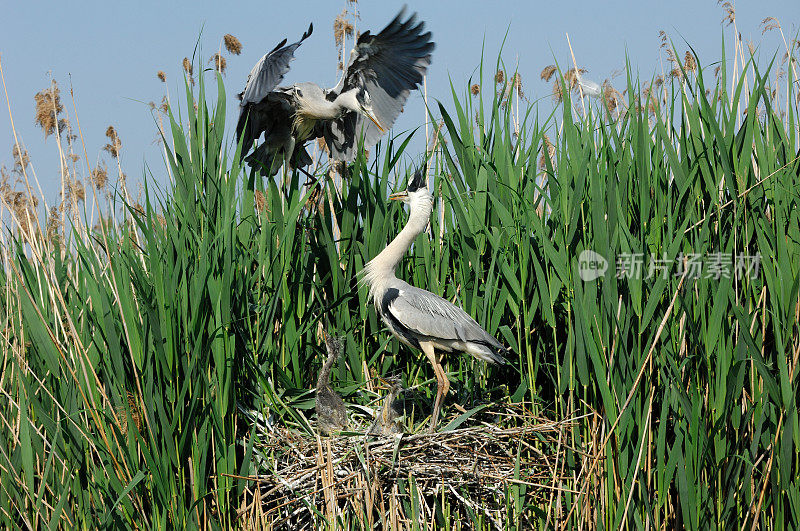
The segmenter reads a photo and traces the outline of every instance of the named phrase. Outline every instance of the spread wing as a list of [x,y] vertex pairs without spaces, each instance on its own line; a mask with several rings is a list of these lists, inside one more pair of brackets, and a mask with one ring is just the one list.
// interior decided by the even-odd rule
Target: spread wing
[[245,88],[239,95],[240,100],[240,113],[237,128],[237,142],[244,134],[243,151],[245,154],[264,130],[265,124],[261,123],[256,116],[251,116],[251,107],[259,104],[276,88],[290,68],[289,64],[294,58],[295,50],[313,33],[313,23],[297,42],[286,46],[286,38],[258,61],[249,74]]
[[[430,32],[423,33],[424,22],[417,22],[415,13],[405,20],[405,7],[387,26],[375,36],[368,31],[361,35],[352,51],[344,74],[337,85],[327,93],[330,100],[354,88],[366,92],[376,117],[384,129],[389,129],[401,111],[411,91],[419,86],[431,61],[431,55],[435,47]],[[365,148],[375,144],[383,133],[368,119],[356,113],[346,113],[342,118],[328,122],[325,133],[326,140],[335,158],[347,161],[353,160],[359,136],[363,133]]]

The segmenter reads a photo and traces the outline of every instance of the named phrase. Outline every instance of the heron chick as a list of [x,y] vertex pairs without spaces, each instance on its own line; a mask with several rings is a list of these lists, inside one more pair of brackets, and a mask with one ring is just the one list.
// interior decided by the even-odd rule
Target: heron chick
[[324,89],[313,83],[300,83],[286,87],[279,87],[299,46],[313,31],[312,24],[296,43],[286,45],[286,38],[259,60],[250,72],[244,91],[239,94],[240,112],[237,127],[237,140],[242,142],[242,157],[248,154],[254,142],[263,135],[264,139],[246,161],[263,175],[274,175],[285,161],[289,167],[303,168],[313,161],[305,148],[306,141],[324,137],[332,159],[349,162],[355,159],[359,138],[363,135],[363,146],[368,149],[391,127],[402,109],[411,91],[421,84],[435,47],[430,32],[423,33],[424,22],[416,22],[416,14],[406,18],[404,9],[376,36],[367,31],[359,36],[339,83],[334,88]]
[[371,426],[368,433],[371,435],[386,436],[403,433],[403,428],[399,421],[403,414],[403,404],[398,398],[403,389],[400,378],[398,377],[387,380],[391,385],[389,392],[384,399],[380,412]]
[[328,356],[319,374],[316,389],[316,399],[315,408],[317,415],[317,422],[320,432],[326,435],[343,430],[349,425],[344,401],[332,388],[329,383],[329,378],[332,367],[343,349],[343,340],[339,338],[334,338],[323,331],[324,339]]
[[405,344],[421,350],[433,366],[437,381],[437,393],[431,418],[430,430],[435,431],[442,399],[449,389],[449,381],[435,351],[445,352],[460,351],[490,363],[505,364],[506,348],[463,310],[446,300],[428,291],[413,286],[395,276],[396,267],[417,236],[426,230],[433,207],[433,198],[428,190],[423,167],[415,173],[409,183],[406,191],[390,195],[391,200],[401,200],[410,206],[408,223],[384,250],[367,263],[363,271],[363,280],[369,287],[369,293],[378,313],[392,334]]

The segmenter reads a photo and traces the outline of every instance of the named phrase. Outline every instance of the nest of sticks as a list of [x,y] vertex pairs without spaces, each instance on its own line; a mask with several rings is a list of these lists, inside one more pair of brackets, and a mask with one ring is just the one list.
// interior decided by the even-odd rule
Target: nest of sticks
[[[545,511],[554,524],[559,518],[559,494],[575,491],[576,471],[566,463],[570,430],[574,425],[573,420],[553,421],[534,417],[519,405],[480,413],[480,418],[490,418],[492,422],[476,420],[475,416],[452,430],[445,426],[440,432],[373,437],[354,432],[332,437],[304,434],[284,428],[276,428],[261,440],[254,458],[260,473],[249,478],[245,501],[238,512],[244,526],[262,528],[315,529],[335,520],[346,528],[354,523],[360,528],[409,529],[412,521],[436,524],[446,510],[448,517],[473,520],[481,517],[490,527],[505,528],[505,522],[528,523],[535,517],[534,512]],[[578,449],[570,449],[584,461],[593,457]],[[515,514],[508,509],[516,503]]]

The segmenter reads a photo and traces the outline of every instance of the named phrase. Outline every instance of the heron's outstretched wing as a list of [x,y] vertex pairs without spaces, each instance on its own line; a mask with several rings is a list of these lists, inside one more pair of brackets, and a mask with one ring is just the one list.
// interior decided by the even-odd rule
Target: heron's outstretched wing
[[505,347],[486,331],[470,316],[463,310],[446,300],[430,292],[407,284],[403,282],[400,286],[387,289],[382,301],[382,312],[387,312],[400,324],[422,340],[429,338],[434,340],[457,341],[465,344],[472,343],[485,347],[496,355],[491,361],[504,362],[501,353],[506,351]]
[[[332,99],[352,89],[365,90],[375,114],[383,129],[389,129],[401,111],[411,91],[419,86],[431,61],[431,54],[435,47],[430,32],[423,33],[424,22],[417,22],[415,14],[405,19],[405,7],[387,26],[376,35],[366,32],[361,35],[352,51],[344,74],[336,87],[328,91],[328,97]],[[356,113],[346,113],[342,118],[328,122],[325,138],[335,158],[347,161],[353,160],[359,136],[364,132],[364,146],[369,147],[375,144],[383,133],[368,119]]]
[[300,40],[290,45],[286,45],[286,38],[272,50],[263,56],[255,65],[248,76],[245,88],[239,95],[240,103],[240,113],[237,128],[237,141],[244,135],[243,150],[246,154],[253,142],[264,130],[264,125],[250,113],[252,106],[260,104],[278,85],[290,69],[289,64],[294,58],[295,50],[313,33],[313,23],[309,27]]

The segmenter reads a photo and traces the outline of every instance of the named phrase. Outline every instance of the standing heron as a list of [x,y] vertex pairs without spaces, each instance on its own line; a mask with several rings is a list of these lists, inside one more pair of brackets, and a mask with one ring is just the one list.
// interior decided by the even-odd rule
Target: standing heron
[[244,91],[239,94],[240,112],[237,128],[237,139],[242,141],[242,156],[247,155],[255,141],[264,135],[264,139],[251,156],[245,158],[251,166],[259,168],[262,175],[275,175],[283,162],[294,168],[302,168],[313,161],[304,147],[307,140],[324,137],[333,159],[348,162],[355,158],[359,137],[363,134],[365,149],[373,146],[398,117],[412,89],[418,88],[429,65],[434,47],[430,32],[423,33],[424,22],[416,23],[416,14],[406,18],[404,8],[381,32],[374,36],[368,31],[360,35],[338,84],[329,90],[312,83],[300,83],[285,87],[277,87],[286,73],[297,49],[313,30],[312,24],[297,42],[286,46],[286,38],[260,60],[250,72]]
[[369,292],[378,313],[393,335],[407,345],[421,350],[432,364],[437,380],[437,393],[431,418],[430,430],[434,431],[437,423],[441,401],[449,389],[449,381],[434,351],[446,352],[459,351],[491,363],[506,364],[503,354],[508,350],[463,310],[446,300],[430,292],[413,286],[395,276],[396,267],[417,236],[426,230],[433,207],[433,198],[428,190],[423,170],[419,170],[413,176],[406,191],[390,195],[391,200],[401,200],[411,208],[407,224],[387,247],[364,267],[364,281],[369,287]]

